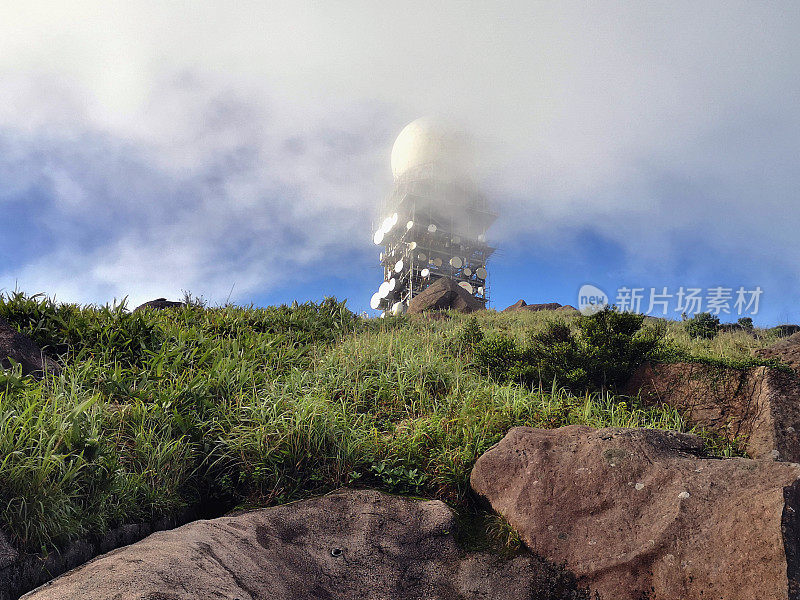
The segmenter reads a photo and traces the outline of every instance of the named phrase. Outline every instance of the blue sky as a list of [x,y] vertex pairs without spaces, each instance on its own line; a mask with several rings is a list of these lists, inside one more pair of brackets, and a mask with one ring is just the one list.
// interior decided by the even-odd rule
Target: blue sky
[[555,3],[383,2],[90,2],[75,4],[34,2],[0,8],[0,289],[49,293],[64,301],[104,303],[127,295],[132,304],[159,296],[180,297],[184,289],[215,302],[270,304],[336,295],[363,311],[381,278],[377,247],[371,244],[372,224],[392,182],[389,157],[393,139],[406,123],[422,115],[444,115],[465,125],[475,141],[480,164],[474,175],[500,214],[490,239],[499,249],[489,266],[492,304],[499,309],[519,300],[576,304],[578,287],[591,282],[613,296],[618,287],[763,289],[757,323],[800,322],[800,213],[796,208],[800,179],[800,4],[789,2]]

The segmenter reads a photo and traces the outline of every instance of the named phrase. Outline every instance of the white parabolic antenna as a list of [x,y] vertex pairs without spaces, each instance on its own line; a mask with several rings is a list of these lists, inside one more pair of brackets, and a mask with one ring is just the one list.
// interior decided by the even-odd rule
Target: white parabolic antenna
[[380,306],[381,299],[380,293],[376,293],[372,295],[370,302],[370,306],[373,310],[377,310]]
[[421,166],[432,166],[433,172],[445,176],[457,176],[470,172],[472,159],[468,137],[454,125],[431,117],[423,117],[408,124],[399,134],[393,146],[391,154],[391,166],[394,177],[398,178],[407,172]]

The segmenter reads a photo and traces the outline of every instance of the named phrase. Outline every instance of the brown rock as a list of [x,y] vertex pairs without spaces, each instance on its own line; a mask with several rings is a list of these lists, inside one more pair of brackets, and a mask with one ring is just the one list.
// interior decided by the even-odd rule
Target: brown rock
[[754,354],[759,358],[768,359],[774,359],[791,367],[796,371],[800,372],[800,333],[795,333],[786,338],[779,341],[767,348],[756,350]]
[[44,354],[37,344],[27,336],[17,331],[15,327],[0,316],[0,365],[4,368],[10,368],[13,361],[21,365],[23,375],[40,374],[45,371],[56,373],[60,372],[60,365]]
[[144,303],[138,306],[134,311],[134,312],[146,309],[161,310],[168,308],[184,306],[183,302],[170,301],[164,298],[159,298]]
[[531,311],[533,312],[545,310],[556,310],[562,308],[562,304],[556,303],[527,304],[524,300],[519,300],[518,302],[506,308],[501,312],[511,312],[521,310]]
[[468,313],[485,309],[484,304],[461,287],[453,280],[447,277],[441,277],[412,299],[407,312],[411,314],[432,310],[455,310],[462,313]]
[[554,430],[516,428],[477,461],[471,476],[472,488],[506,518],[533,552],[556,562],[562,562],[605,600],[781,600],[798,598],[798,527],[796,510],[800,510],[800,465],[738,458],[710,459],[694,456],[703,447],[700,439],[691,435],[647,429],[594,429],[577,425]]
[[527,306],[527,303],[522,299],[521,299],[517,301],[517,302],[503,310],[502,312],[508,312],[518,310],[523,307]]
[[111,552],[57,579],[24,597],[28,600],[60,600],[73,597],[85,600],[191,600],[210,598],[263,600],[306,599],[448,599],[489,598],[501,600],[574,599],[581,597],[565,575],[528,553],[507,561],[484,553],[461,554],[453,536],[456,526],[452,511],[440,501],[417,502],[370,491],[345,491],[324,497],[207,521],[199,521],[168,532],[157,533],[136,544]]
[[740,370],[696,363],[672,363],[670,364],[644,365],[636,371],[627,385],[626,392],[632,395],[638,394],[648,404],[667,404],[684,414],[690,423],[718,432],[731,441],[736,440],[743,444],[748,455],[754,458],[772,458],[800,463],[800,380],[792,374],[765,367],[758,367]]

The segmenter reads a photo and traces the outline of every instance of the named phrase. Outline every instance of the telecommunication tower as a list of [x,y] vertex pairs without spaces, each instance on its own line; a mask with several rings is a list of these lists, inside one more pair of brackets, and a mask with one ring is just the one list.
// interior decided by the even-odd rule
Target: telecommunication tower
[[495,249],[486,243],[486,231],[496,218],[487,201],[469,177],[469,150],[465,138],[431,119],[422,117],[403,128],[394,144],[391,159],[394,181],[392,190],[382,207],[382,220],[373,236],[373,243],[384,247],[379,257],[384,270],[384,280],[370,302],[371,308],[395,315],[404,313],[413,298],[440,277],[448,277],[486,305],[489,298],[487,262]]

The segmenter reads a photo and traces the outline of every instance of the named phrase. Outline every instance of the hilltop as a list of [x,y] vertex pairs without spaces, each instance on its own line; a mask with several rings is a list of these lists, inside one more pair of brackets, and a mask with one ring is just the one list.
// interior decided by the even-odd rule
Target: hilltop
[[[370,320],[356,315],[337,299],[264,308],[231,306],[209,307],[197,301],[164,310],[129,311],[122,305],[101,307],[58,304],[44,297],[16,294],[0,298],[0,316],[37,344],[60,368],[40,376],[24,376],[19,365],[0,372],[0,530],[14,552],[52,555],[82,540],[96,540],[129,524],[161,523],[136,530],[141,533],[199,517],[216,517],[235,509],[271,506],[324,494],[346,486],[443,501],[454,510],[460,525],[456,541],[461,549],[503,554],[525,552],[519,538],[510,526],[480,503],[470,489],[470,475],[477,460],[516,426],[550,429],[571,425],[668,430],[699,435],[708,456],[744,456],[744,441],[690,420],[681,408],[643,399],[626,387],[632,375],[645,364],[688,363],[741,371],[760,366],[785,372],[776,361],[754,357],[779,339],[779,330],[722,331],[712,339],[691,338],[682,324],[605,311],[591,317],[557,311],[480,312],[470,316],[452,312],[434,320],[423,314]],[[18,590],[44,580],[38,573]]]

